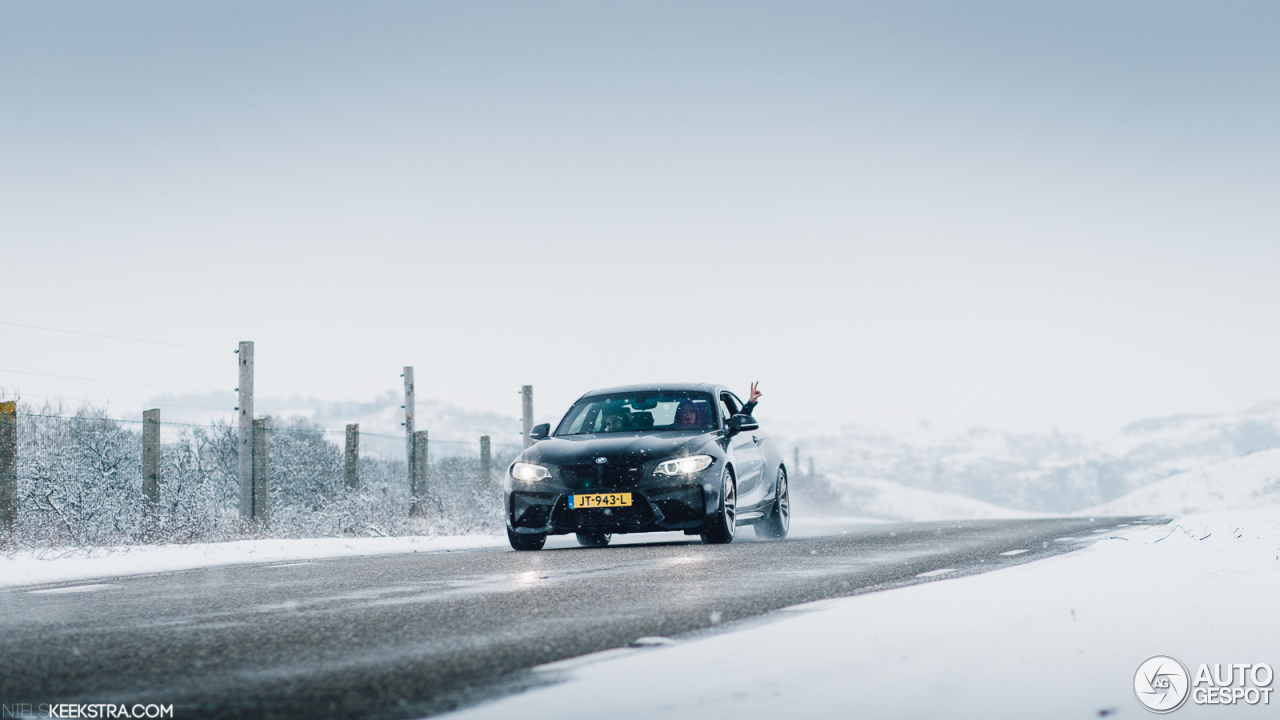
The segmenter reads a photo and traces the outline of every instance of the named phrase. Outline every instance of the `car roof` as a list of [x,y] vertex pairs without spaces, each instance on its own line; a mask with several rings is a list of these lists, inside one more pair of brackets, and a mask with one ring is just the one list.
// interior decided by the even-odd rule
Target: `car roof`
[[582,397],[618,393],[650,391],[689,391],[704,392],[714,394],[724,387],[718,384],[702,383],[684,383],[651,383],[630,385],[596,389],[584,393]]

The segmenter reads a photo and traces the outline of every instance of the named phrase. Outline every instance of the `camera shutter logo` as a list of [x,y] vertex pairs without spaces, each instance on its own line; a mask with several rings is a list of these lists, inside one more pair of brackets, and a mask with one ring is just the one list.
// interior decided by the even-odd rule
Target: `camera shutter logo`
[[1142,706],[1154,713],[1168,713],[1176,710],[1184,704],[1189,696],[1190,684],[1190,675],[1185,666],[1177,659],[1167,656],[1154,656],[1140,664],[1135,674],[1133,683],[1135,695]]

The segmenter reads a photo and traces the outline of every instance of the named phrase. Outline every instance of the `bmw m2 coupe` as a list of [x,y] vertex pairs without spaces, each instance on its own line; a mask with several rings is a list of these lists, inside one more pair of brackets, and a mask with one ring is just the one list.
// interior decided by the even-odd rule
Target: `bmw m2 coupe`
[[606,546],[614,534],[677,531],[700,536],[705,543],[730,543],[741,526],[752,525],[758,537],[780,539],[789,531],[790,507],[787,472],[780,450],[762,433],[754,417],[740,413],[744,403],[726,387],[706,384],[666,384],[629,386],[590,391],[572,405],[552,433],[549,423],[534,427],[530,437],[535,440],[508,469],[503,487],[508,540],[516,550],[541,550],[548,535],[574,533],[583,546]]

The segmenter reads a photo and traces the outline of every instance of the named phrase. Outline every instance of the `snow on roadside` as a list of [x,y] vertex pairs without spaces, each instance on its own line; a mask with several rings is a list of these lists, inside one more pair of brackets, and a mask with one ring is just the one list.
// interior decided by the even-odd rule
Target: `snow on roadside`
[[[505,535],[467,535],[463,536],[423,536],[367,538],[264,539],[215,543],[179,544],[29,551],[0,555],[0,588],[81,581],[240,564],[274,563],[344,557],[424,552],[441,552],[489,548],[510,549]],[[827,534],[855,523],[873,525],[887,521],[864,518],[800,518],[791,530],[796,537]],[[683,532],[615,536],[614,544],[622,544],[691,541]],[[574,535],[549,537],[547,549],[578,547]],[[748,533],[742,540],[750,541],[753,537]]]
[[165,572],[229,565],[297,561],[328,558],[422,552],[434,552],[508,546],[505,536],[472,536],[425,536],[365,538],[267,539],[218,543],[178,544],[61,550],[26,551],[0,556],[0,588]]
[[[1148,717],[1134,695],[1134,673],[1144,660],[1160,653],[1180,659],[1195,677],[1199,664],[1264,663],[1280,669],[1280,624],[1274,613],[1275,590],[1280,587],[1280,510],[1189,515],[1164,526],[1141,526],[1105,534],[1092,546],[1073,553],[988,573],[798,606],[776,613],[774,622],[666,646],[656,645],[554,664],[541,672],[564,681],[456,713],[458,720],[519,717],[596,718],[850,718],[1045,718]],[[1177,716],[1223,718],[1276,717],[1280,697],[1272,697],[1269,705],[1204,706],[1188,702]]]

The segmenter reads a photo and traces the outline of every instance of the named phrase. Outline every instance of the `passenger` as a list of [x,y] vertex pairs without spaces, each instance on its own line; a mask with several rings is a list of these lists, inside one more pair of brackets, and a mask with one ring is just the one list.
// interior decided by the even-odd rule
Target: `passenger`
[[763,394],[757,389],[758,381],[751,383],[749,402],[747,402],[739,412],[740,414],[751,415],[757,404],[759,399]]
[[707,424],[703,422],[703,418],[702,407],[690,400],[686,399],[681,401],[676,411],[674,420],[670,428],[673,429],[702,429]]

